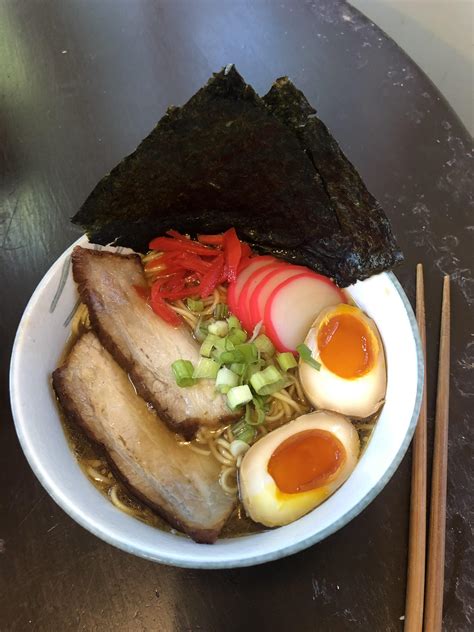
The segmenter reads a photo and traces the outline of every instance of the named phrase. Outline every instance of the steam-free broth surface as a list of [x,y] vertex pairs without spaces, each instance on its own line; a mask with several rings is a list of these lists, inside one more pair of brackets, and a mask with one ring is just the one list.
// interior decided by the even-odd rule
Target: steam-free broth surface
[[[128,512],[134,517],[151,526],[167,532],[185,536],[169,525],[166,521],[131,494],[113,470],[99,447],[88,438],[81,428],[66,418],[61,411],[60,416],[65,434],[72,451],[84,473],[95,487],[99,491],[111,501],[110,490],[116,486],[117,496]],[[265,527],[254,522],[247,516],[240,501],[221,533],[221,537],[237,537],[265,531]],[[368,444],[377,418],[362,421],[353,420],[361,441],[361,457]],[[78,336],[71,336],[66,346],[62,360],[66,357]],[[101,480],[96,477],[96,473],[100,474]]]
[[[167,532],[185,536],[169,525],[166,521],[131,494],[113,470],[99,447],[91,441],[77,425],[70,421],[61,412],[61,420],[69,445],[81,468],[92,484],[105,496],[111,501],[110,490],[117,486],[117,496],[131,515],[149,525]],[[258,525],[245,515],[242,505],[239,503],[223,529],[220,537],[236,537],[264,531],[266,529],[262,525]],[[107,481],[100,480],[95,476],[96,472]],[[67,347],[72,347],[74,340]]]
[[[237,499],[236,507],[220,532],[220,537],[236,537],[258,532],[267,528],[247,516],[244,497],[239,500],[237,481],[242,456],[231,454],[231,444],[237,439],[251,445],[258,444],[260,439],[273,430],[314,409],[307,399],[299,381],[299,371],[295,362],[291,369],[285,369],[286,385],[279,384],[276,392],[268,397],[263,422],[244,406],[240,420],[229,423],[223,420],[217,428],[201,428],[188,448],[199,454],[206,463],[209,458],[220,467],[219,485],[224,496]],[[137,499],[126,483],[128,477],[124,477],[108,459],[106,451],[89,439],[87,433],[61,414],[62,422],[71,447],[83,471],[98,490],[105,495],[120,510],[156,528],[173,533],[179,533],[145,503]],[[228,315],[228,286],[220,283],[201,304],[197,314],[186,301],[176,300],[168,302],[168,309],[175,311],[173,318],[180,317],[179,322],[184,322],[198,347],[203,342],[198,336],[204,318],[212,324]],[[80,303],[71,323],[71,335],[68,341],[60,364],[67,365],[69,355],[82,335],[88,335],[91,330],[89,315],[90,304]],[[112,265],[117,274],[122,270],[122,262],[127,268],[131,266],[129,258],[110,253],[103,259],[87,250],[81,250],[73,262],[74,271],[79,255],[89,261],[91,257],[95,265]],[[162,272],[160,254],[152,251],[142,259],[144,277],[151,288]],[[352,419],[360,440],[360,454],[365,450],[376,420],[375,416],[363,421]],[[270,354],[262,357],[263,366],[279,367],[271,340],[267,338],[264,344],[272,347]],[[344,290],[344,298],[347,303],[354,305],[351,296]],[[175,434],[176,442],[182,444],[188,441],[182,436]],[[129,376],[130,384],[135,385],[127,367],[121,366]],[[246,424],[246,439],[240,433],[242,424]],[[148,407],[153,410],[148,397],[141,393]],[[169,370],[177,358],[169,357]],[[193,242],[184,240],[195,248],[203,248]],[[148,301],[147,296],[140,296],[139,301]],[[269,462],[267,471],[273,476]],[[137,267],[136,276],[142,279]],[[123,292],[120,282],[117,291]],[[252,336],[244,332],[247,340]],[[246,341],[240,338],[235,344]],[[162,507],[151,502],[152,507]],[[249,425],[253,420],[257,425]]]

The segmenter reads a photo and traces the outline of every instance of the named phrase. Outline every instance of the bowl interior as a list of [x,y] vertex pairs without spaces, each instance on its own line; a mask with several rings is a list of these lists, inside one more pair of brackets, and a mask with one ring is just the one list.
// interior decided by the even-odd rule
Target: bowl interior
[[77,292],[71,275],[69,255],[74,245],[89,243],[83,236],[57,260],[39,284],[26,309],[18,329],[12,357],[10,381],[12,407],[17,433],[26,456],[35,474],[52,497],[77,522],[102,539],[126,551],[146,558],[174,565],[198,568],[223,568],[257,564],[294,553],[324,538],[344,525],[361,511],[383,488],[399,464],[410,442],[419,412],[423,379],[423,364],[416,324],[410,304],[394,275],[385,272],[348,288],[358,305],[377,323],[385,347],[388,376],[386,402],[368,447],[348,481],[322,505],[292,524],[262,533],[229,539],[222,539],[213,545],[197,544],[186,538],[152,528],[118,510],[93,486],[82,472],[69,447],[59,419],[50,377],[63,351],[69,333],[68,320],[77,301]]

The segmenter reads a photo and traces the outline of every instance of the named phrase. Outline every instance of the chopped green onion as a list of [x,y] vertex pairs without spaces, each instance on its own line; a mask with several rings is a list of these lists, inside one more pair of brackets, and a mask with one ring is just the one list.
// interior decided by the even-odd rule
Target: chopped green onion
[[266,400],[264,396],[254,395],[253,400],[254,404],[256,408],[260,408],[265,411],[267,410],[267,404]]
[[292,352],[285,352],[283,353],[278,353],[276,357],[278,363],[282,370],[285,372],[296,367],[297,367],[297,362]]
[[192,363],[188,360],[178,360],[173,362],[171,366],[176,382],[179,387],[188,387],[193,385],[197,382],[193,377],[193,373],[194,369]]
[[196,326],[196,328],[194,331],[194,335],[197,341],[199,342],[203,342],[209,332],[207,330],[209,323],[207,320],[202,320],[202,318],[200,317]]
[[231,410],[234,410],[239,407],[251,401],[253,396],[251,391],[248,385],[242,385],[240,386],[236,386],[230,389],[227,394],[227,398],[228,404]]
[[309,347],[305,344],[301,344],[297,346],[297,350],[300,356],[301,360],[314,368],[319,371],[322,365],[314,359],[311,351]]
[[231,315],[227,318],[227,322],[229,326],[229,329],[242,329],[242,327],[241,323],[237,317],[233,315]]
[[285,380],[276,367],[270,365],[265,369],[254,374],[250,379],[250,383],[258,395],[269,395],[282,389],[285,384]]
[[266,414],[269,410],[269,406],[267,402],[268,398],[267,396],[261,396],[254,393],[253,401],[253,405],[257,413],[257,418],[263,420],[260,422],[263,422]]
[[224,320],[218,320],[215,322],[210,324],[208,328],[209,333],[214,334],[222,338],[226,336],[229,330],[227,322]]
[[231,351],[235,350],[236,347],[233,341],[228,336],[223,340],[225,340],[225,344],[224,346],[226,351]]
[[210,357],[213,349],[216,343],[220,339],[215,335],[211,333],[206,336],[206,337],[201,346],[200,351],[200,355],[206,357]]
[[214,346],[219,352],[228,351],[232,351],[235,349],[235,345],[233,343],[228,337],[223,337],[225,338],[218,338],[215,343]]
[[265,411],[261,408],[255,407],[255,410],[257,415],[256,419],[252,425],[260,425],[264,423],[265,419]]
[[253,421],[252,416],[253,408],[251,404],[252,403],[248,403],[245,408],[245,412],[244,419],[247,424],[252,425]]
[[237,349],[233,350],[225,351],[220,355],[219,359],[222,364],[243,363],[244,361],[244,356],[242,352]]
[[203,342],[206,337],[208,332],[208,328],[207,321],[203,321],[201,317],[200,317],[194,331],[194,336],[198,342]]
[[199,362],[196,368],[194,369],[193,378],[198,379],[215,379],[219,370],[220,366],[218,363],[213,360],[208,358],[202,357]]
[[265,334],[261,334],[256,337],[254,343],[260,353],[265,353],[270,356],[274,355],[275,348],[271,340]]
[[246,365],[246,369],[244,375],[246,381],[249,381],[251,377],[253,374],[258,372],[262,369],[261,362],[256,361],[258,362],[256,362],[252,364]]
[[218,303],[214,308],[213,314],[215,319],[218,320],[222,319],[227,317],[229,312],[228,307],[226,303]]
[[257,415],[257,417],[256,424],[253,425],[260,425],[264,423],[265,419],[265,412],[263,408],[259,408],[257,407],[255,408]]
[[256,428],[252,427],[245,423],[245,421],[241,421],[232,428],[232,433],[235,438],[248,444],[249,444],[254,440],[256,433]]
[[257,360],[257,362],[250,364],[245,364],[245,369],[240,379],[240,384],[249,383],[251,376],[255,373],[259,372],[266,364],[261,360]]
[[[265,413],[263,409],[259,407],[253,406],[250,404],[246,404],[246,411],[244,419],[248,425],[255,426],[261,425],[265,419]],[[252,415],[256,412],[256,416]]]
[[238,386],[239,376],[235,373],[226,367],[222,367],[217,374],[215,386],[218,391],[225,394],[233,387]]
[[202,300],[196,300],[188,297],[186,302],[189,310],[197,313],[202,312],[204,308],[204,304]]
[[215,336],[216,339],[213,344],[213,348],[217,354],[219,354],[226,350],[226,338],[221,338],[217,336]]
[[214,343],[213,348],[211,352],[211,358],[220,363],[220,357],[221,353],[225,350],[222,344],[222,346],[218,343],[225,343],[225,339],[218,338],[218,340]]
[[236,345],[244,343],[246,341],[247,337],[246,333],[241,329],[236,328],[232,328],[229,333],[228,335],[228,339],[230,340]]
[[258,354],[257,347],[252,343],[244,343],[236,346],[236,351],[238,351],[242,354],[243,358],[243,363],[250,364],[258,361]]
[[240,433],[238,439],[250,445],[255,438],[256,432],[253,428],[247,426],[245,430]]
[[197,341],[201,343],[205,340],[206,336],[206,333],[201,330],[201,329],[197,327],[194,332],[194,336]]
[[247,366],[243,363],[232,363],[230,366],[230,370],[237,374],[237,375],[242,376],[245,371],[246,367]]
[[241,418],[239,421],[234,424],[231,428],[233,436],[237,438],[238,433],[245,429],[246,423],[244,418]]

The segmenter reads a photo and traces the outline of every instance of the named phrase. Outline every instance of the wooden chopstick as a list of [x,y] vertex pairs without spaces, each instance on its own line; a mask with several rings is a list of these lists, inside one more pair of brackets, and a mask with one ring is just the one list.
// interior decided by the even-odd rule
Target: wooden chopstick
[[[422,632],[423,614],[425,579],[426,535],[426,498],[427,476],[427,410],[426,387],[427,380],[425,371],[422,401],[420,413],[413,441],[412,460],[410,515],[407,584],[404,632]],[[423,356],[426,364],[426,336],[423,269],[422,264],[418,264],[416,279],[416,315],[420,336]]]
[[442,627],[442,619],[444,576],[445,544],[446,510],[447,461],[448,449],[449,399],[450,351],[450,293],[449,276],[444,276],[441,321],[435,427],[431,495],[430,528],[428,551],[428,561],[424,628],[426,632],[440,632]]

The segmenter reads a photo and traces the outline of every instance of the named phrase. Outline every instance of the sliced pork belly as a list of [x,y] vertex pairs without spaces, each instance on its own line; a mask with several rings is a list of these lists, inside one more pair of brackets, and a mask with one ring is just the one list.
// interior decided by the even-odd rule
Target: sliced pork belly
[[184,324],[176,329],[157,317],[133,286],[147,287],[140,258],[136,255],[125,256],[103,251],[98,251],[76,247],[72,253],[73,273],[82,301],[87,305],[92,325],[103,345],[130,375],[140,395],[154,406],[162,419],[173,429],[187,438],[193,437],[199,425],[212,427],[236,418],[228,409],[224,396],[215,393],[213,382],[205,380],[190,388],[177,387],[170,365],[177,359],[190,360],[195,365],[199,360],[199,347]]
[[91,331],[82,336],[75,344],[64,365],[53,373],[53,385],[65,414],[81,426],[92,439],[104,448],[110,460],[132,492],[176,527],[189,535],[198,542],[213,543],[234,507],[234,499],[224,493],[218,482],[220,467],[211,457],[195,453],[188,446],[179,444],[175,436],[136,393],[126,374],[103,347],[95,335]]

